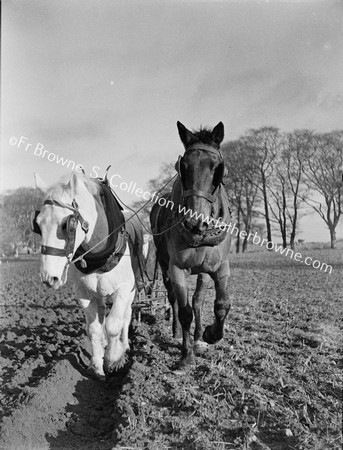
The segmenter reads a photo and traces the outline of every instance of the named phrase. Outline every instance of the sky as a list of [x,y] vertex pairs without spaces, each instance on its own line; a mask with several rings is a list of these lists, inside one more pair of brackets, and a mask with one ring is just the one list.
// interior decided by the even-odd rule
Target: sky
[[[114,0],[8,0],[2,3],[1,160],[1,191],[22,186],[34,186],[34,171],[51,185],[73,168],[73,163],[81,164],[89,175],[102,175],[108,165],[112,165],[110,175],[116,174],[118,180],[146,189],[149,180],[158,176],[162,163],[176,161],[183,148],[175,125],[178,120],[191,129],[204,125],[212,127],[222,120],[225,127],[225,140],[236,139],[249,129],[269,125],[285,131],[301,128],[324,132],[342,128],[343,108],[343,6],[340,1],[239,1]],[[312,215],[302,221],[301,229],[306,240],[328,240],[329,236],[324,221]],[[117,193],[128,203],[136,201],[137,197],[123,190]],[[343,237],[342,226],[338,237]]]

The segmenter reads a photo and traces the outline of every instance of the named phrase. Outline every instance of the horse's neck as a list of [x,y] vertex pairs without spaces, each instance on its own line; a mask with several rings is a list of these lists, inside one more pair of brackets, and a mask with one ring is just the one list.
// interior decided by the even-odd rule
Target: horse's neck
[[87,244],[89,248],[94,245],[98,244],[94,250],[96,252],[102,251],[106,248],[107,242],[107,238],[109,233],[108,222],[105,210],[103,205],[100,200],[95,202],[96,206],[97,217],[94,226],[93,232],[90,237],[90,239]]

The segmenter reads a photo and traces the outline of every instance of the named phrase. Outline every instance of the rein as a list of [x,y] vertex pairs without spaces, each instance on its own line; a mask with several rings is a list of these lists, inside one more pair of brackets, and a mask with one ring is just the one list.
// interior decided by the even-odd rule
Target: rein
[[[74,252],[75,239],[67,239],[66,245],[64,249],[47,246],[41,246],[41,253],[56,256],[67,257],[68,260],[66,265],[77,263],[79,261],[83,262],[84,257],[104,242],[123,226],[120,226],[112,230],[112,231],[86,251],[85,251],[74,259],[72,259]],[[72,224],[71,218],[74,218],[81,223],[81,227],[86,234],[89,228],[88,221],[84,220],[78,209],[77,203],[74,198],[71,205],[63,203],[53,199],[48,199],[43,203],[49,205],[66,208],[74,212],[74,214],[68,217],[67,222],[67,234],[73,233],[72,232],[71,228],[75,228],[76,233],[77,223],[72,227],[68,226]],[[138,216],[138,213],[147,206],[147,204],[151,202],[151,199],[145,203],[136,211],[127,206],[123,201],[119,199],[118,195],[111,189],[113,196],[127,207],[134,214],[124,221],[123,225],[124,225],[135,216],[136,216],[144,228],[149,234],[154,235],[145,225]],[[33,212],[31,219],[31,228],[34,233],[41,235],[41,231],[36,220],[41,210],[37,210]],[[175,175],[170,179],[169,179],[165,185],[156,192],[157,194],[165,188],[177,175]],[[156,233],[160,235],[164,233]]]

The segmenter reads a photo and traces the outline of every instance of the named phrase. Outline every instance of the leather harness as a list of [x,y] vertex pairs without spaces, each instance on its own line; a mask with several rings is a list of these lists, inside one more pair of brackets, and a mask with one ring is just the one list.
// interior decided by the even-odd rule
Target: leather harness
[[[88,252],[81,243],[79,248],[75,250],[75,239],[78,222],[81,226],[86,235],[89,230],[89,224],[82,216],[78,208],[77,202],[73,199],[72,204],[68,205],[53,199],[48,199],[43,204],[70,209],[73,213],[66,218],[66,227],[65,246],[63,249],[41,245],[41,253],[47,255],[58,256],[67,258],[67,264],[74,263],[73,256],[75,251],[75,266],[83,273],[86,274],[96,271],[103,273],[110,271],[118,264],[126,249],[127,241],[127,235],[125,229],[125,220],[123,215],[121,206],[113,194],[106,180],[99,180],[101,186],[100,197],[105,210],[108,223],[109,233],[107,244],[105,249],[99,252]],[[35,211],[32,220],[31,227],[33,232],[41,235],[41,231],[37,221],[37,217],[41,211]],[[85,256],[81,256],[86,252]]]
[[[218,187],[222,181],[221,179],[219,183],[215,188],[213,192],[209,193],[201,190],[193,189],[183,191],[183,197],[186,198],[192,196],[197,196],[202,197],[206,199],[210,202],[213,203],[216,199],[215,195],[214,195]],[[221,152],[219,148],[214,148],[213,146],[201,143],[201,146],[194,144],[186,148],[185,154],[194,150],[198,150],[214,154],[219,157],[221,162],[223,162],[223,157]],[[180,179],[182,180],[180,167],[181,163],[183,157],[180,155],[176,164],[176,168],[178,172]]]
[[[200,235],[195,235],[184,226],[183,221],[179,219],[178,211],[174,211],[169,217],[170,221],[176,222],[175,227],[185,242],[191,247],[208,246],[213,246],[217,245],[225,239],[227,232],[226,230],[219,227],[209,228]],[[190,196],[194,196],[203,197],[211,203],[214,203],[221,193],[225,196],[222,199],[225,213],[222,221],[226,222],[230,220],[230,209],[225,194],[221,189],[222,180],[225,175],[224,170],[218,184],[212,193],[207,192],[195,189],[183,190],[183,187],[180,167],[182,156],[180,155],[176,164],[176,170],[178,171],[181,187],[180,197],[186,198]],[[218,156],[223,164],[223,157],[219,147],[215,148],[213,146],[201,143],[202,144],[194,144],[186,148],[185,153],[194,150],[199,150],[212,153]],[[173,197],[174,191],[169,196],[170,200]],[[156,222],[159,218],[159,211],[156,218]],[[169,226],[168,222],[165,226]],[[218,191],[216,195],[214,194]]]

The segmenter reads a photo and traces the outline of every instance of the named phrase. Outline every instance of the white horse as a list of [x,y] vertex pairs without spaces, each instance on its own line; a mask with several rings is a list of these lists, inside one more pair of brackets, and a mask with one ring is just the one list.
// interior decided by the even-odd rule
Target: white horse
[[[36,211],[33,221],[33,230],[42,235],[41,246],[42,255],[40,274],[42,282],[55,290],[65,284],[69,273],[74,285],[75,292],[86,318],[86,330],[91,343],[92,352],[89,371],[99,379],[103,379],[105,375],[121,367],[125,362],[125,353],[129,348],[128,331],[132,312],[131,305],[135,295],[135,284],[142,273],[140,254],[143,243],[142,231],[139,222],[130,220],[126,223],[120,206],[113,196],[108,186],[99,181],[74,172],[68,182],[60,182],[49,189],[36,179],[36,186],[46,194],[46,199],[41,211]],[[112,307],[107,317],[105,317],[105,299],[111,299]],[[133,213],[126,213],[126,217],[130,218]]]

